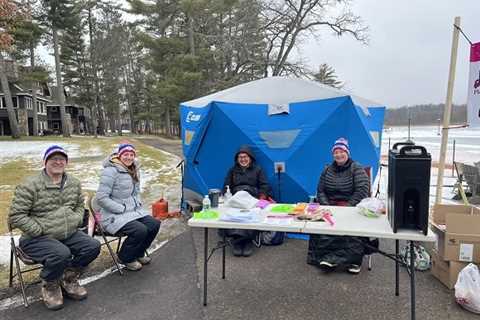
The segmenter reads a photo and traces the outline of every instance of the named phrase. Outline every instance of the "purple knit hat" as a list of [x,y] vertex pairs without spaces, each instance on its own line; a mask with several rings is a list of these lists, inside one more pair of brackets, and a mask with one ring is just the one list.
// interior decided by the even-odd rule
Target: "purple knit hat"
[[45,162],[54,154],[61,154],[66,157],[66,158],[68,162],[68,156],[66,151],[60,146],[56,145],[51,145],[53,146],[48,147],[45,152],[43,158],[44,162]]
[[134,146],[132,144],[128,143],[121,143],[118,148],[118,149],[117,153],[119,157],[124,153],[127,152],[133,152],[135,156],[136,154],[136,150]]
[[340,138],[336,140],[331,150],[331,151],[333,154],[336,149],[340,149],[344,151],[350,156],[350,153],[348,141],[344,138]]

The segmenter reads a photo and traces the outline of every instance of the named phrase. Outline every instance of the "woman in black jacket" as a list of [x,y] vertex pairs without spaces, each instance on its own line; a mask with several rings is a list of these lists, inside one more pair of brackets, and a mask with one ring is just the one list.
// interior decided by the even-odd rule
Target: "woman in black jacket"
[[[234,166],[230,168],[225,179],[223,189],[225,193],[228,186],[233,194],[239,191],[246,191],[255,198],[262,199],[268,199],[271,195],[271,188],[260,166],[256,164],[255,158],[252,152],[248,146],[242,146],[237,152],[234,157]],[[257,235],[259,231],[253,230],[233,229],[224,230],[226,236],[233,237],[232,245],[233,247],[233,254],[236,256],[242,256],[249,257],[253,252],[253,245],[252,241]]]
[[[322,173],[317,188],[317,200],[322,205],[345,206],[355,206],[363,199],[369,197],[370,182],[365,170],[361,165],[350,158],[350,151],[347,139],[341,138],[337,140],[332,148],[332,152],[334,160]],[[364,247],[360,241],[364,241],[359,237],[315,235],[310,235],[308,251],[307,263],[318,266],[325,271],[332,271],[338,266],[346,266],[349,272],[355,274],[360,273],[364,252]]]

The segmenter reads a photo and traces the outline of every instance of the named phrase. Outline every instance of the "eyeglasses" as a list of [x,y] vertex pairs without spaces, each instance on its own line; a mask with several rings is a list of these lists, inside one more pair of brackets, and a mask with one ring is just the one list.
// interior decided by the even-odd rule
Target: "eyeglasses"
[[48,161],[61,162],[65,162],[68,160],[64,157],[59,156],[55,157],[52,157],[48,159]]

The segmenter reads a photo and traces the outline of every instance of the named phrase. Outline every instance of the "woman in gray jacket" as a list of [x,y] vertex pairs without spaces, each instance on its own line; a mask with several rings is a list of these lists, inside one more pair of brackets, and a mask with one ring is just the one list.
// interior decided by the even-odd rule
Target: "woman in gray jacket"
[[150,263],[151,258],[144,255],[145,251],[150,245],[155,238],[160,228],[160,222],[155,219],[143,208],[140,196],[140,183],[139,178],[138,163],[135,159],[136,155],[136,150],[132,144],[124,143],[119,145],[117,153],[112,154],[103,164],[104,168],[101,175],[100,184],[96,196],[97,203],[100,207],[101,223],[104,229],[110,234],[127,236],[127,238],[123,243],[118,255],[121,262],[126,265],[127,269],[134,271],[140,270],[143,265]]

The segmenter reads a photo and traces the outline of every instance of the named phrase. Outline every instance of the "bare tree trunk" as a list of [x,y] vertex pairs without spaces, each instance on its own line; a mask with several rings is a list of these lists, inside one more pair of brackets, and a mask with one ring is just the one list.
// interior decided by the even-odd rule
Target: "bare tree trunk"
[[61,118],[62,128],[62,132],[64,137],[70,137],[70,127],[67,121],[66,113],[65,108],[65,99],[63,85],[62,80],[60,58],[58,36],[58,31],[54,25],[52,28],[55,62],[56,75],[57,93]]
[[120,99],[117,99],[118,103],[117,104],[117,111],[116,118],[118,135],[121,136],[123,135],[122,130],[122,123],[121,108]]
[[[37,90],[36,81],[32,79],[31,88],[32,92],[33,108],[33,136],[38,136],[39,132],[38,127],[38,119],[37,98]],[[35,62],[35,55],[34,57],[35,49],[33,43],[31,43],[30,46],[30,56],[31,72],[34,72]]]
[[167,136],[171,136],[171,120],[169,107],[167,105],[165,112],[165,126],[167,134]]
[[97,127],[99,128],[100,134],[105,135],[105,123],[101,109],[99,103],[100,100],[99,95],[99,84],[97,72],[96,58],[93,35],[93,26],[92,21],[91,6],[88,9],[88,17],[90,48],[90,58],[92,66],[93,79],[95,87],[94,105],[92,108],[92,119],[94,126],[94,134],[96,138],[98,136],[97,131]]
[[188,18],[188,38],[190,50],[190,54],[193,56],[195,56],[195,51],[194,32],[194,24],[193,20],[192,15],[189,15]]
[[116,118],[114,114],[111,114],[109,118],[110,130],[112,134],[116,133],[116,125],[115,120]]
[[131,133],[136,133],[136,131],[134,127],[134,117],[133,108],[130,97],[131,92],[130,89],[130,82],[131,72],[129,71],[131,62],[130,59],[130,55],[128,52],[128,60],[127,65],[124,70],[124,83],[126,95],[127,104],[129,115],[130,121],[130,129]]
[[11,135],[13,139],[19,139],[20,137],[17,119],[16,116],[13,105],[12,98],[8,82],[6,66],[5,65],[5,61],[1,52],[0,53],[0,77],[1,85],[3,92],[5,96],[7,110],[9,121],[11,131]]

